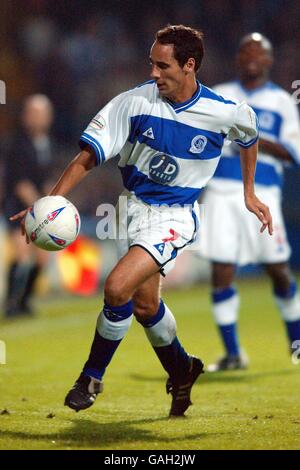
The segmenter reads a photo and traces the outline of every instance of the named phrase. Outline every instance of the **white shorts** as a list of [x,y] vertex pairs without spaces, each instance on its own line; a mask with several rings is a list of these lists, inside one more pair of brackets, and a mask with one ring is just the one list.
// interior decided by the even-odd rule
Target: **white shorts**
[[135,196],[131,195],[127,197],[127,212],[123,204],[118,204],[119,223],[118,227],[119,233],[119,237],[117,237],[119,256],[124,256],[128,251],[130,247],[136,246],[140,246],[149,253],[159,266],[161,274],[165,275],[174,267],[176,258],[180,254],[195,240],[196,234],[198,227],[197,211],[198,207],[197,203],[192,207],[178,207],[174,208],[165,206],[155,206],[146,204],[139,200]]
[[205,192],[202,204],[204,204],[203,218],[201,218],[199,243],[200,255],[213,261],[243,265],[253,263],[264,263],[268,264],[285,262],[289,259],[291,251],[287,238],[281,209],[280,194],[277,188],[259,188],[255,189],[257,197],[269,207],[273,220],[274,233],[271,237],[266,229],[263,233],[260,233],[261,224],[257,217],[246,209],[242,190],[231,193],[218,192],[208,188]]

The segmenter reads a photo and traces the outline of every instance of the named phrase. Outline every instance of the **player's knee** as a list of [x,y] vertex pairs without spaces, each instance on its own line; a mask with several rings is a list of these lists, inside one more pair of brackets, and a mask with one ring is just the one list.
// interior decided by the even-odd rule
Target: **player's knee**
[[233,264],[217,263],[213,263],[212,276],[212,283],[214,288],[219,289],[224,289],[230,287],[234,279],[235,267]]
[[287,263],[282,263],[278,264],[271,264],[265,265],[265,268],[268,274],[272,280],[273,285],[275,289],[285,290],[289,290],[288,289],[293,279],[289,266]]
[[104,290],[104,297],[106,302],[113,306],[123,305],[129,301],[131,297],[130,293],[127,287],[125,282],[119,279],[109,276],[105,283]]
[[156,299],[140,299],[142,298],[137,299],[133,298],[134,312],[135,318],[136,316],[137,321],[142,322],[150,320],[157,313],[159,306],[159,301]]

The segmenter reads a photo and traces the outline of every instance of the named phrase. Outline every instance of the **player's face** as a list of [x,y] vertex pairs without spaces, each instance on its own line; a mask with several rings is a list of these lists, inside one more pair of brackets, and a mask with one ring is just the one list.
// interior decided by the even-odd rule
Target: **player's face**
[[158,88],[161,95],[170,99],[176,101],[177,97],[181,94],[186,82],[186,75],[185,67],[181,68],[177,61],[174,57],[173,52],[174,46],[170,44],[165,45],[155,42],[152,47],[150,52],[151,74],[151,78],[155,80]]
[[264,48],[260,42],[254,41],[250,41],[243,45],[240,49],[237,55],[237,63],[238,69],[242,79],[253,79],[262,77],[267,76],[269,70],[272,64],[272,58],[270,52]]

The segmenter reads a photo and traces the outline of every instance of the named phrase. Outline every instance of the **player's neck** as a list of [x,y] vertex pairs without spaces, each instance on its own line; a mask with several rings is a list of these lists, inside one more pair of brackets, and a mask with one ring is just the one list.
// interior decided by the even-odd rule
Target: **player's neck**
[[196,92],[198,87],[196,80],[195,80],[190,83],[185,84],[182,88],[178,90],[171,97],[171,95],[167,97],[168,99],[174,103],[183,103],[190,100]]
[[266,76],[262,76],[264,77],[250,78],[241,78],[240,80],[243,87],[248,90],[251,90],[262,87],[268,80],[268,77]]

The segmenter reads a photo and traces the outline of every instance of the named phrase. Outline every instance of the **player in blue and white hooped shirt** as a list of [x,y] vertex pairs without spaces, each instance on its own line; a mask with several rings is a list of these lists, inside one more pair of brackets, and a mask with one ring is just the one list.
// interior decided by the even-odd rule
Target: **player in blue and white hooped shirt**
[[177,338],[175,320],[170,310],[160,298],[160,274],[166,272],[178,254],[194,239],[196,230],[195,207],[197,198],[217,167],[223,143],[226,137],[237,141],[241,146],[246,205],[260,219],[262,226],[272,232],[272,220],[269,210],[256,196],[253,188],[256,154],[257,127],[255,113],[245,104],[238,104],[222,97],[199,83],[196,79],[196,73],[201,63],[203,55],[202,33],[186,26],[169,26],[158,32],[150,53],[152,81],[118,96],[108,103],[90,123],[80,139],[81,152],[71,163],[51,193],[64,195],[78,183],[95,164],[100,164],[119,154],[120,158],[119,165],[128,197],[129,224],[127,246],[122,245],[123,256],[108,277],[104,287],[105,301],[103,309],[99,317],[90,355],[79,378],[65,400],[66,405],[78,411],[91,406],[102,387],[102,377],[116,349],[130,326],[133,314],[144,327],[148,338],[162,365],[168,374],[167,391],[172,394],[171,416],[181,416],[191,403],[190,396],[192,385],[203,370],[203,361],[187,354]]
[[244,100],[254,109],[258,117],[260,131],[259,149],[255,180],[256,193],[268,204],[273,217],[274,235],[270,237],[259,233],[256,219],[244,209],[242,176],[239,164],[238,147],[233,144],[224,147],[221,159],[213,178],[209,183],[203,199],[206,215],[200,238],[201,254],[212,261],[212,301],[214,317],[219,329],[226,353],[220,360],[208,367],[210,371],[246,368],[248,361],[240,346],[236,327],[239,307],[239,296],[232,284],[236,265],[244,265],[250,263],[262,263],[273,284],[274,299],[285,322],[290,345],[295,341],[300,339],[300,299],[295,282],[289,268],[290,247],[287,238],[281,207],[281,194],[284,166],[300,163],[300,126],[297,108],[291,96],[285,91],[269,81],[269,72],[273,59],[272,44],[260,34],[253,33],[242,38],[237,58],[239,80],[215,86],[215,91],[238,101]]

